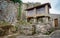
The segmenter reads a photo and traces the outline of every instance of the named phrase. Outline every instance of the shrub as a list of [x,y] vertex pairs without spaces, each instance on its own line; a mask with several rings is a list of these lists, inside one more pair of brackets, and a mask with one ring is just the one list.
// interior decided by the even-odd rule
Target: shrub
[[5,21],[0,21],[0,36],[2,36],[7,34],[9,34],[5,32],[9,32],[7,31],[13,26],[11,24]]

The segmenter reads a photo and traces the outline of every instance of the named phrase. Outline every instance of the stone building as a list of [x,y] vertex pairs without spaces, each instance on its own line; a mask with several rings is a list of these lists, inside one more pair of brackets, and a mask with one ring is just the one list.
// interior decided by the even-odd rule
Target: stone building
[[40,5],[42,3],[36,2],[38,3],[33,3],[27,2],[29,3],[22,3],[21,9],[22,8],[21,14],[21,18],[22,20],[26,20],[26,13],[25,9],[36,6]]
[[[57,24],[59,27],[60,19],[60,14],[50,14],[49,10],[51,7],[52,6],[48,3],[44,3],[46,4],[41,4],[36,6],[30,7],[26,9],[26,17],[28,22],[37,23],[49,23],[53,25],[55,27]],[[56,23],[55,24],[55,22],[56,22]]]
[[50,18],[53,22],[53,26],[57,28],[60,28],[60,14],[49,14],[51,18]]
[[26,11],[26,16],[27,22],[29,22],[33,24],[37,24],[36,27],[36,31],[40,31],[39,32],[41,31],[43,33],[47,33],[45,32],[50,31],[51,28],[57,28],[55,29],[60,28],[60,15],[56,14],[50,14],[49,10],[51,7],[50,3],[46,3],[44,4],[43,4],[36,6],[31,7],[26,9],[27,13]]
[[32,21],[34,23],[35,22],[42,23],[46,22],[44,23],[48,23],[49,19],[49,8],[51,8],[50,4],[48,3],[44,3],[46,4],[41,4],[41,5],[29,8],[26,9],[27,13],[26,15],[27,19],[27,21]]

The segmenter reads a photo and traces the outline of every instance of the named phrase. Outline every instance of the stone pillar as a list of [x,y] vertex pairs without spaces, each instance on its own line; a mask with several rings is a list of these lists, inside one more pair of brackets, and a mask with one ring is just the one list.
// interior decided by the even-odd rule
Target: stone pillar
[[44,18],[46,19],[46,23],[50,22],[48,21],[48,17]]
[[26,13],[26,23],[28,21],[27,18],[27,10]]
[[43,19],[43,23],[48,23],[49,21],[48,22],[48,17],[44,17]]
[[36,17],[36,8],[34,8],[34,23],[36,23],[37,22]]
[[[49,8],[47,4],[45,7],[45,16],[49,16]],[[46,18],[46,22],[48,23],[48,17],[44,17]]]
[[34,23],[36,23],[36,18],[34,16]]
[[49,8],[47,4],[45,7],[45,13],[48,14],[49,12]]

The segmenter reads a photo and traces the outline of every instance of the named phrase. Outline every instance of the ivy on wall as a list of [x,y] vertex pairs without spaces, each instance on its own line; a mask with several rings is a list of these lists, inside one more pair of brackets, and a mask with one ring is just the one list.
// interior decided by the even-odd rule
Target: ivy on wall
[[21,16],[21,12],[22,8],[21,9],[22,3],[22,1],[20,0],[10,0],[13,1],[15,3],[19,2],[17,3],[19,3],[18,15],[18,20]]

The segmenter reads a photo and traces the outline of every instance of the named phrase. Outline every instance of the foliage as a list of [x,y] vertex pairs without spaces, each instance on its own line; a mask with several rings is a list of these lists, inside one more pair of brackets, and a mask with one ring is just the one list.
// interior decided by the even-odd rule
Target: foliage
[[31,24],[29,23],[24,20],[19,20],[17,23],[21,25],[24,25]]
[[18,12],[19,10],[18,16],[18,20],[20,18],[21,14],[22,7],[21,9],[22,1],[20,0],[10,0],[13,1],[15,3],[19,3],[19,7]]
[[17,32],[18,30],[18,26],[15,26],[16,30]]
[[14,3],[18,3],[16,2],[20,3],[23,1],[19,0],[10,0],[14,2]]
[[[6,32],[8,32],[7,28],[9,28],[10,26],[13,26],[11,24],[5,21],[0,21],[0,36],[3,36],[7,34]],[[9,26],[9,27],[8,27]]]
[[1,36],[5,35],[5,31],[4,30],[0,28],[0,36]]
[[0,21],[0,26],[1,26],[12,25],[9,23],[4,21]]

